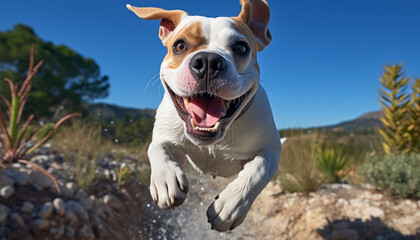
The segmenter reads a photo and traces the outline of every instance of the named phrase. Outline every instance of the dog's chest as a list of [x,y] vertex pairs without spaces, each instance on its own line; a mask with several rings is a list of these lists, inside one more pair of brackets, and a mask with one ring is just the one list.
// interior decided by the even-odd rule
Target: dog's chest
[[208,147],[202,147],[200,148],[191,144],[186,146],[185,147],[185,152],[189,161],[193,167],[202,172],[208,174],[224,177],[230,177],[235,175],[239,173],[242,169],[245,163],[250,159],[248,154],[244,154],[240,152],[236,148],[222,144]]

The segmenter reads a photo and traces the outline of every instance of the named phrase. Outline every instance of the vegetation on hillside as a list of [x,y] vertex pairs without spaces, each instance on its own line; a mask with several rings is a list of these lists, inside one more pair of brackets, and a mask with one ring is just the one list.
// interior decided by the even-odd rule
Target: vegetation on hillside
[[[40,38],[31,27],[22,24],[18,24],[11,30],[0,33],[0,79],[7,78],[15,81],[18,79],[24,79],[27,73],[27,67],[29,63],[27,55],[29,51],[31,43],[35,43],[36,59],[43,59],[44,63],[32,80],[32,89],[28,97],[27,106],[38,120],[54,118],[58,120],[58,116],[77,110],[79,112],[87,113],[88,109],[86,103],[90,102],[95,99],[106,97],[108,94],[109,85],[107,76],[101,75],[99,66],[93,59],[84,57],[75,51],[63,45],[56,45]],[[11,94],[6,82],[0,82],[0,93],[4,95]],[[30,115],[24,110],[23,115]]]

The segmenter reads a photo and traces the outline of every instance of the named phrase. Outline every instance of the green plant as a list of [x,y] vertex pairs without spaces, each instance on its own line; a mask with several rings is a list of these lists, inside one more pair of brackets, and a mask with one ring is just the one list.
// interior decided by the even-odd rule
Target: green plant
[[396,195],[402,197],[411,197],[420,198],[420,154],[408,153],[402,153],[400,154],[391,154],[383,156],[374,155],[368,157],[365,163],[360,166],[358,171],[365,181],[374,185],[393,195]]
[[68,169],[77,185],[86,190],[95,185],[97,182],[96,172],[98,159],[105,153],[106,147],[101,138],[101,126],[95,126],[94,124],[82,121],[73,121],[71,125],[65,128],[63,128],[59,131],[54,139],[53,143],[57,150],[64,154],[64,159],[72,168]]
[[350,162],[349,162],[347,158],[343,156],[341,148],[327,148],[323,147],[318,149],[317,155],[318,163],[318,167],[323,174],[326,178],[328,182],[333,183],[337,183],[347,174],[346,169]]
[[396,64],[394,65],[386,65],[383,75],[380,78],[380,82],[382,86],[379,90],[380,99],[378,99],[382,106],[383,117],[381,119],[384,126],[379,131],[383,138],[383,148],[387,154],[394,153],[399,153],[407,150],[409,146],[409,140],[407,136],[408,132],[407,114],[407,110],[410,103],[409,97],[406,93],[407,86],[410,80],[402,70],[403,65]]
[[284,145],[283,151],[280,160],[280,169],[277,176],[283,189],[292,192],[301,192],[308,193],[317,190],[323,182],[319,171],[317,167],[317,159],[316,154],[322,140],[318,134],[313,134],[311,135],[301,135],[288,137],[287,141]]
[[17,162],[29,165],[39,170],[50,177],[53,181],[56,187],[57,191],[60,191],[58,185],[62,183],[58,181],[53,176],[40,166],[25,159],[27,155],[31,153],[45,142],[50,139],[60,125],[69,118],[81,115],[79,114],[70,114],[62,118],[49,129],[42,138],[37,141],[31,148],[25,148],[26,144],[31,140],[34,135],[38,133],[41,127],[29,128],[30,124],[35,116],[31,113],[23,125],[20,123],[24,107],[30,94],[32,83],[32,78],[35,76],[43,62],[41,61],[34,66],[34,45],[32,44],[31,48],[29,66],[27,76],[20,88],[19,88],[18,84],[7,78],[3,78],[8,84],[11,97],[10,102],[4,95],[0,95],[7,110],[7,120],[4,116],[3,109],[0,113],[0,128],[1,134],[0,141],[3,147],[3,152],[1,159],[0,168],[4,168],[6,164]]
[[121,164],[120,167],[120,168],[115,169],[115,170],[117,177],[117,184],[120,186],[124,185],[127,181],[131,175],[132,173],[131,169],[125,164]]

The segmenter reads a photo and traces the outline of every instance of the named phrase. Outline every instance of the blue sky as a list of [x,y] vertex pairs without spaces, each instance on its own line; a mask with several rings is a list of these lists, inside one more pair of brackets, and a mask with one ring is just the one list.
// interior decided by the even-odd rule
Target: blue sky
[[[412,0],[300,0],[269,0],[271,11],[271,21],[269,26],[274,40],[258,57],[261,70],[261,83],[268,93],[277,127],[282,128],[315,126],[332,124],[355,118],[364,113],[380,109],[376,99],[379,85],[379,77],[385,63],[403,62],[408,76],[420,78],[420,1]],[[163,0],[74,0],[70,1],[30,0],[10,0],[0,2],[0,31],[10,30],[17,23],[28,24],[42,39],[69,46],[84,56],[93,58],[100,65],[102,73],[109,76],[111,85],[109,97],[100,101],[129,107],[146,108],[157,108],[164,92],[157,77],[160,63],[166,52],[157,36],[159,21],[148,21],[140,19],[124,7],[126,3],[136,6],[151,6],[169,9],[183,9],[191,15],[216,16],[236,16],[240,10],[239,0],[214,0],[210,1],[194,0],[177,1]]]

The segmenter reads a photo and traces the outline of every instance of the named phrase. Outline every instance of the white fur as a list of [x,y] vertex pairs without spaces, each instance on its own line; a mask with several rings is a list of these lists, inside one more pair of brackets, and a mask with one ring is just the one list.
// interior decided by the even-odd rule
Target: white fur
[[[187,26],[192,21],[202,21],[205,35],[209,40],[209,47],[204,50],[221,53],[229,62],[230,80],[222,84],[220,88],[220,96],[226,99],[235,99],[251,89],[255,97],[250,107],[241,117],[230,122],[223,139],[211,145],[197,146],[186,137],[185,124],[179,116],[167,90],[156,114],[156,120],[153,132],[153,139],[148,151],[151,167],[151,181],[150,190],[153,200],[162,208],[168,208],[182,204],[186,197],[188,189],[188,181],[181,168],[185,161],[189,160],[204,173],[225,177],[237,176],[219,195],[215,201],[208,207],[207,215],[212,228],[222,232],[232,229],[242,223],[254,200],[274,175],[277,169],[281,150],[280,137],[274,123],[270,107],[265,91],[259,84],[259,73],[254,64],[255,59],[251,57],[236,69],[229,47],[236,38],[245,38],[231,27],[232,20],[227,18],[209,18],[185,16],[177,29]],[[162,62],[161,73],[161,78],[177,95],[186,96],[192,91],[184,86],[181,72],[187,68],[191,55],[184,60],[179,68],[172,70],[166,68],[166,63]],[[176,30],[171,34],[177,34]]]

